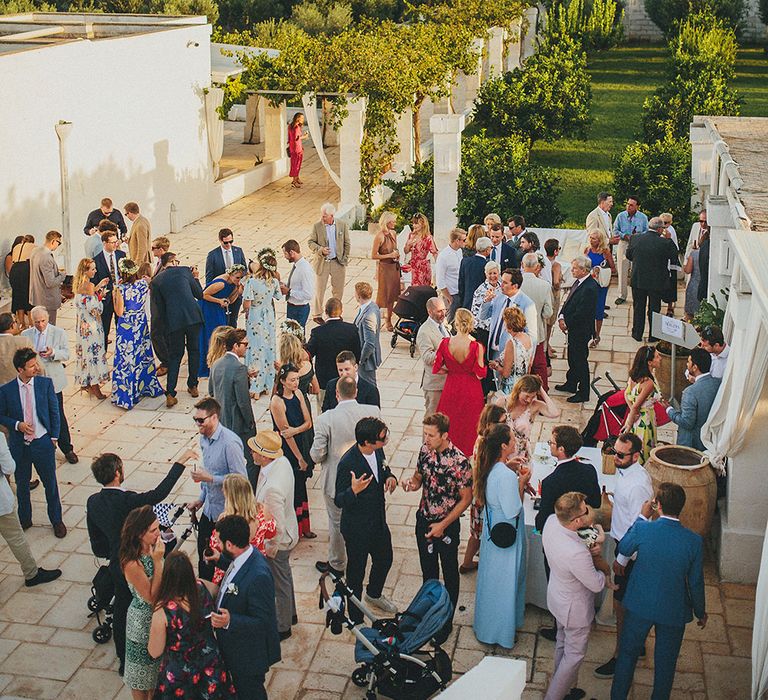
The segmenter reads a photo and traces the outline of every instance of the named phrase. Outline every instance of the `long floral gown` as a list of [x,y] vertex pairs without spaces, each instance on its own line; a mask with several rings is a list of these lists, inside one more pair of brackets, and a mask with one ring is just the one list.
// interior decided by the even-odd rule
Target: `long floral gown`
[[246,330],[249,343],[245,359],[247,367],[258,369],[258,374],[251,380],[250,391],[257,394],[272,390],[275,382],[275,372],[274,365],[276,354],[275,312],[273,302],[282,300],[283,296],[280,291],[279,282],[275,279],[267,280],[251,276],[247,279],[244,286],[243,301],[250,301],[251,305],[246,318]]
[[149,287],[146,280],[142,279],[127,285],[121,283],[118,287],[124,299],[125,309],[122,318],[117,316],[114,365],[112,377],[112,403],[122,408],[131,409],[143,396],[158,397],[164,392],[157,378],[146,313],[146,303]]
[[77,330],[75,347],[76,351],[75,382],[82,387],[101,384],[109,379],[109,372],[106,360],[104,334],[101,318],[103,307],[102,303],[96,295],[76,294],[74,301],[76,312],[76,326]]
[[414,286],[430,286],[432,283],[432,270],[429,256],[435,248],[434,238],[431,235],[418,238],[414,243],[411,252],[410,264],[412,276],[412,280],[411,284]]

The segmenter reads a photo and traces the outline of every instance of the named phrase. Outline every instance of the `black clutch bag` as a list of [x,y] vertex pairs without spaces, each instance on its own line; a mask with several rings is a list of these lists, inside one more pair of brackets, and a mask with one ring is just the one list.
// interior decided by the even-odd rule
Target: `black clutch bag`
[[502,522],[492,526],[491,525],[488,506],[486,505],[484,509],[485,511],[488,536],[492,543],[496,546],[503,549],[509,548],[515,544],[517,536],[517,529],[519,522],[519,512],[515,519],[514,524],[506,522]]

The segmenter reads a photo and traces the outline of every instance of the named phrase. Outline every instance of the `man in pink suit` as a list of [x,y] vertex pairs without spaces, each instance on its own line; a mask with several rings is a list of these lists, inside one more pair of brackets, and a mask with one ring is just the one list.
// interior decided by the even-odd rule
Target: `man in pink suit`
[[555,513],[550,515],[544,528],[542,538],[545,554],[551,570],[547,592],[547,604],[557,623],[557,634],[554,663],[555,670],[545,696],[545,700],[575,700],[584,696],[585,692],[573,686],[577,681],[579,668],[586,652],[591,625],[595,614],[595,595],[606,587],[606,575],[596,568],[600,545],[593,546],[594,556],[577,531],[589,525],[589,509],[582,493],[568,492],[559,497],[555,504]]

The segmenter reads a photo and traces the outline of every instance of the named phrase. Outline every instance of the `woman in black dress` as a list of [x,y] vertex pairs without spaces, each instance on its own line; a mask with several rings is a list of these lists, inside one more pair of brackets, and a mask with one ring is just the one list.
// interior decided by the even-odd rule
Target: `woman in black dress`
[[31,326],[31,320],[29,316],[32,306],[29,299],[30,269],[29,258],[35,247],[35,240],[33,235],[24,235],[21,241],[17,238],[10,254],[10,270],[6,260],[6,268],[12,291],[12,303],[11,310],[16,316],[17,322],[22,329]]

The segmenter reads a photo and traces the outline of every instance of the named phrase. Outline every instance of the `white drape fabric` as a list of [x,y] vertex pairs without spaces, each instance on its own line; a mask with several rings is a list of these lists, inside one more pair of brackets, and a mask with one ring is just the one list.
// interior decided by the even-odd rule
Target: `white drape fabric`
[[224,93],[223,89],[215,87],[210,87],[205,95],[205,113],[207,133],[208,148],[212,163],[214,181],[218,178],[220,170],[220,162],[223,154],[224,132],[224,122],[220,117],[217,109],[223,105]]
[[768,529],[767,527],[764,543],[756,592],[755,612],[752,647],[752,700],[763,700],[768,696]]
[[302,97],[302,102],[304,111],[305,121],[308,127],[311,137],[319,158],[323,166],[328,173],[334,183],[341,189],[341,182],[340,178],[330,165],[324,150],[322,139],[322,131],[319,123],[318,112],[316,106],[316,96],[310,93],[305,93]]
[[722,382],[708,418],[701,431],[701,438],[710,461],[720,475],[724,475],[726,471],[727,457],[739,453],[759,400],[768,368],[768,328],[760,321],[741,329],[734,327],[730,345],[731,349]]

